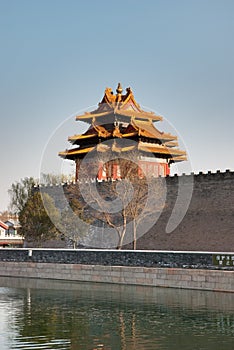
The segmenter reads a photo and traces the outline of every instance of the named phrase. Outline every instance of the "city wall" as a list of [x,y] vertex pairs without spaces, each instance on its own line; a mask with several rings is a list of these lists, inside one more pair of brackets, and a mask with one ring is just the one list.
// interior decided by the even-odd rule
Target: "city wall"
[[[150,230],[137,240],[137,249],[146,250],[170,250],[193,251],[234,251],[234,172],[227,170],[224,172],[204,173],[176,176],[169,176],[165,178],[167,191],[165,205],[159,218]],[[169,220],[178,197],[179,190],[186,195],[193,185],[192,197],[187,210],[183,219],[177,227],[170,233],[166,228]],[[74,196],[76,184],[66,184],[62,185],[39,188],[46,192],[55,198],[58,206],[62,207],[66,205],[65,201],[58,196],[56,198],[56,192],[61,193],[60,188],[67,198]],[[96,185],[101,192],[103,187],[108,186],[108,183],[103,182]],[[182,200],[177,208],[178,212],[183,210],[184,205],[186,201]],[[132,249],[132,245],[128,244],[123,248],[128,249]]]
[[33,249],[0,249],[0,276],[11,277],[22,277],[42,279],[50,279],[85,282],[98,282],[124,284],[193,289],[234,292],[234,253],[190,252],[134,251],[128,251],[82,250]]
[[[167,197],[165,207],[158,221],[149,232],[139,239],[138,244],[138,249],[149,249],[207,251],[234,251],[234,172],[228,171],[222,173],[220,172],[203,174],[203,173],[180,176],[176,176],[167,178]],[[166,233],[166,227],[174,206],[178,193],[178,182],[186,194],[186,188],[193,180],[193,191],[191,201],[184,217],[180,224],[170,233]],[[181,210],[183,207],[183,200],[181,204]]]

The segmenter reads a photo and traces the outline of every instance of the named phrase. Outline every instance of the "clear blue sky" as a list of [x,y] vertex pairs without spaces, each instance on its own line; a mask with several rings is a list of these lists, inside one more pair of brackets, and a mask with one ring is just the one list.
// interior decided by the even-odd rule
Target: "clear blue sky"
[[[7,191],[13,182],[27,176],[38,177],[43,150],[54,131],[65,120],[81,110],[98,103],[101,99],[105,88],[109,86],[115,89],[119,80],[124,87],[131,86],[139,103],[163,115],[178,131],[182,137],[190,156],[193,171],[198,171],[234,169],[234,158],[232,154],[234,143],[234,6],[234,0],[161,0],[77,1],[42,0],[38,1],[26,0],[0,0],[0,101],[1,135],[0,210],[6,209],[8,204]],[[57,152],[65,149],[67,136],[80,132],[79,126],[72,116],[69,128],[65,123],[59,144],[54,147],[54,160],[58,161]],[[51,173],[56,168],[51,161]]]

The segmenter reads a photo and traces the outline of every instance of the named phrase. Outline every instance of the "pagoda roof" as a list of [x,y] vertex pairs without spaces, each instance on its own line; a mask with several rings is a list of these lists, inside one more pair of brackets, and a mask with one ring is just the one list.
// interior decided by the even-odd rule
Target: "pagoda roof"
[[116,96],[113,92],[111,88],[106,88],[104,95],[96,110],[89,112],[84,113],[86,114],[76,116],[76,120],[84,121],[90,123],[94,120],[100,117],[107,117],[108,115],[123,116],[129,118],[135,117],[141,119],[147,119],[156,121],[160,121],[163,119],[161,116],[157,115],[153,112],[149,112],[142,110],[140,106],[136,101],[132,91],[130,87],[126,89],[126,94],[122,94],[123,90],[119,82],[116,92]]
[[75,156],[77,156],[82,155],[94,150],[95,146],[90,146],[92,147],[79,148],[75,148],[67,150],[60,152],[59,151],[59,156],[66,159],[75,159],[74,155]]
[[167,141],[177,140],[177,136],[174,136],[168,133],[161,132],[156,128],[152,122],[153,121],[146,121],[134,119],[132,119],[132,124],[136,129],[138,131],[138,135],[140,136],[144,136],[144,137],[162,140]]
[[177,141],[168,141],[170,142],[165,142],[165,146],[170,147],[178,147],[179,146]]
[[83,140],[91,138],[98,137],[106,138],[111,136],[112,134],[104,127],[105,126],[92,124],[92,126],[83,134],[77,134],[69,137],[68,140],[73,143],[78,140]]
[[136,150],[144,152],[151,153],[163,156],[164,158],[168,158],[180,157],[180,160],[186,160],[186,152],[175,148],[169,148],[164,145],[161,145],[152,143],[148,143],[140,141],[140,142],[128,145],[121,145],[115,141],[110,145],[104,144],[102,143],[95,146],[86,147],[82,148],[79,147],[64,151],[59,153],[60,156],[67,159],[74,159],[78,157],[88,153],[95,150],[102,153],[109,151],[120,153],[125,152]]
[[153,143],[139,142],[138,147],[139,150],[147,152],[160,154],[167,155],[168,155],[168,158],[170,158],[170,156],[182,156],[186,155],[186,152],[178,149],[176,148],[168,148],[164,145],[156,144]]
[[[166,142],[171,141],[177,140],[177,136],[174,136],[169,133],[160,132],[154,125],[152,121],[138,120],[132,117],[131,122],[124,132],[120,131],[117,125],[111,131],[106,129],[105,125],[96,125],[94,122],[87,132],[83,134],[74,135],[68,138],[69,142],[76,143],[76,141],[81,141],[94,138],[96,137],[100,138],[111,138],[109,137],[125,138],[137,136],[142,136],[147,138],[156,139]],[[170,147],[173,147],[173,142],[170,145]],[[175,141],[174,145],[178,145]]]
[[187,159],[186,155],[182,155],[184,156],[176,156],[172,157],[171,161],[172,160],[174,162],[187,161]]
[[[63,158],[73,160],[84,158],[89,151],[104,152],[111,151],[116,153],[127,152],[135,150],[145,153],[152,154],[157,157],[167,159],[171,162],[186,160],[186,152],[177,148],[178,146],[177,136],[167,133],[159,131],[155,126],[154,122],[162,120],[162,117],[152,112],[147,112],[141,109],[140,105],[136,102],[131,88],[127,88],[124,95],[123,90],[119,83],[115,95],[111,88],[106,88],[104,95],[96,110],[86,113],[82,115],[76,116],[76,120],[84,121],[91,124],[86,132],[82,134],[76,134],[67,138],[71,143],[78,146],[58,153]],[[127,138],[131,143],[119,142],[121,138],[125,142]],[[105,140],[112,141],[106,145]]]

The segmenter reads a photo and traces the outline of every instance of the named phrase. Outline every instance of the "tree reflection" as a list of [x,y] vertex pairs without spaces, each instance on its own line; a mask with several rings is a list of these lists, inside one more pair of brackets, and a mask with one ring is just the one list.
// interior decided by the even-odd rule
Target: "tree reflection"
[[[103,349],[108,350],[175,349],[204,348],[208,350],[222,348],[232,348],[234,333],[234,313],[227,310],[220,310],[209,308],[200,302],[214,298],[212,294],[203,294],[197,291],[153,291],[149,288],[140,287],[144,294],[139,293],[138,287],[125,287],[120,286],[110,287],[106,285],[99,286],[87,284],[72,288],[64,283],[57,289],[21,288],[14,291],[14,298],[22,301],[14,305],[18,307],[15,313],[14,328],[18,334],[14,339],[17,349],[34,349],[43,348],[47,349],[98,350]],[[229,308],[234,310],[234,303],[230,304],[231,297],[229,300]]]

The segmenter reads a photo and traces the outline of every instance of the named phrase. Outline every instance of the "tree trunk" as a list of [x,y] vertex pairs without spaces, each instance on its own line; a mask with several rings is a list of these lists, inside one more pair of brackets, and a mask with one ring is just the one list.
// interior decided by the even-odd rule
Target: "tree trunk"
[[118,241],[117,249],[120,250],[122,249],[123,241],[125,236],[126,228],[122,231],[122,232],[120,236],[119,243]]
[[137,243],[136,230],[137,229],[136,224],[134,219],[133,221],[133,250],[136,250]]

